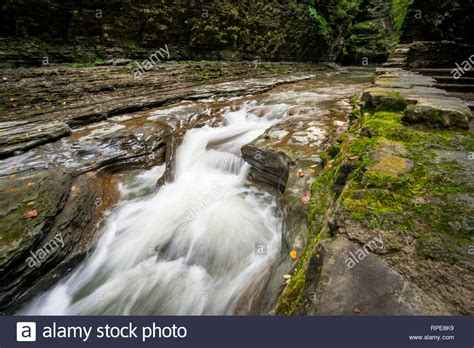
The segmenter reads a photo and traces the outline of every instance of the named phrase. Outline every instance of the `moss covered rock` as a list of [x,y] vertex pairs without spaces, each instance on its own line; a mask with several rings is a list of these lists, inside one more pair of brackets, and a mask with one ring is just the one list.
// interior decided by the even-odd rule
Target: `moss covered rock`
[[[380,112],[370,111],[353,120],[352,129],[337,142],[338,152],[326,155],[324,170],[316,177],[312,187],[312,200],[308,218],[308,225],[311,232],[304,257],[297,266],[299,277],[288,284],[280,296],[276,310],[276,314],[317,314],[326,315],[377,314],[384,315],[407,314],[447,314],[468,315],[474,312],[471,297],[474,290],[474,266],[468,250],[474,236],[474,161],[468,159],[474,149],[474,135],[468,131],[411,127],[403,122],[404,112]],[[383,244],[382,248],[367,248],[380,238]],[[368,251],[363,258],[353,259],[363,250]],[[352,259],[353,267],[348,267],[348,259]]]

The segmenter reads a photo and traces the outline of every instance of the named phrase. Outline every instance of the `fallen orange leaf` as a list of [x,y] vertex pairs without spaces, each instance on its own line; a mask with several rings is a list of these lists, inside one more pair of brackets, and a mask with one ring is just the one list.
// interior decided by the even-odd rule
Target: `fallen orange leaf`
[[309,192],[306,191],[301,197],[300,200],[302,204],[307,205],[310,203],[310,196]]

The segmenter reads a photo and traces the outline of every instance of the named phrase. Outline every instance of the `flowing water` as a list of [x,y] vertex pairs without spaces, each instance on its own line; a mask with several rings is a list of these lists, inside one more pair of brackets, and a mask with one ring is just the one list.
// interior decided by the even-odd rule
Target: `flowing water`
[[[218,128],[205,127],[188,131],[178,151],[175,180],[146,198],[126,200],[127,196],[140,195],[140,191],[153,187],[163,167],[159,167],[136,178],[135,182],[120,189],[125,200],[108,218],[103,233],[93,254],[67,280],[33,303],[25,311],[29,313],[46,314],[192,314],[231,313],[242,293],[263,274],[265,269],[271,265],[279,251],[281,229],[275,201],[271,196],[245,185],[249,166],[238,155],[241,147],[260,134],[274,122],[267,117],[257,117],[245,108],[225,115],[226,125]],[[257,245],[265,245],[266,255],[256,252]],[[209,148],[210,143],[220,144]]]
[[[270,126],[294,115],[309,113],[313,117],[328,114],[323,102],[331,100],[329,107],[333,107],[352,91],[346,88],[342,90],[336,86],[329,90],[316,84],[310,92],[307,85],[302,84],[299,91],[297,86],[278,90],[253,99],[243,99],[236,111],[226,110],[223,115],[225,120],[222,126],[195,128],[187,132],[176,154],[176,172],[173,182],[162,186],[157,192],[154,188],[156,181],[164,171],[163,165],[137,175],[131,181],[120,184],[121,201],[106,218],[101,228],[100,237],[92,253],[68,276],[47,292],[38,296],[22,310],[23,314],[111,315],[122,314],[163,315],[188,314],[232,314],[238,311],[246,294],[253,289],[256,293],[265,285],[266,277],[280,253],[282,223],[276,197],[257,189],[246,180],[250,167],[240,158],[240,148],[261,134]],[[342,122],[340,112],[326,121],[337,124]]]

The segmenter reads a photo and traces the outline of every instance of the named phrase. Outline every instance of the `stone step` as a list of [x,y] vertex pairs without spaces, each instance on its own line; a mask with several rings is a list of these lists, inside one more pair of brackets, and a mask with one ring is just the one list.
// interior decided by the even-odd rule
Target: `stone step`
[[456,79],[454,77],[450,76],[435,76],[431,75],[431,77],[435,79],[438,83],[451,84],[465,84],[469,85],[470,84],[474,84],[474,77],[463,77]]
[[407,55],[403,53],[399,53],[395,52],[391,54],[390,55],[388,59],[389,60],[395,58],[402,58],[406,60],[407,59]]
[[434,86],[438,88],[445,90],[449,92],[474,92],[474,85],[464,84],[453,84],[439,83]]
[[[452,76],[452,71],[453,73],[454,68],[440,68],[436,69],[432,68],[424,68],[422,69],[412,69],[412,71],[417,72],[424,75],[433,76]],[[462,74],[462,77],[474,77],[474,69],[470,69],[472,70],[464,71],[464,74]]]
[[407,61],[407,57],[403,56],[404,57],[396,57],[390,56],[387,61],[388,62],[401,62],[405,63]]
[[394,51],[394,53],[407,54],[410,50],[410,48],[399,48],[397,47]]
[[[375,87],[367,88],[360,99],[370,108],[374,108],[381,111],[385,108],[392,110],[397,109],[404,112],[404,121],[411,123],[427,123],[428,125],[468,129],[470,120],[472,117],[472,111],[464,101],[459,98],[452,98],[447,91],[439,88],[457,86],[440,84],[437,88],[431,86],[435,82],[432,77],[419,74],[414,72],[396,68],[392,69],[384,67],[376,70],[377,76],[374,82]],[[443,114],[443,121],[437,120],[433,123],[431,123],[434,114]],[[401,97],[405,99],[406,103],[397,102]],[[471,85],[466,85],[469,87],[474,87]]]
[[449,97],[459,98],[460,99],[464,101],[469,107],[473,112],[474,110],[474,92],[470,93],[466,92],[451,92],[450,94],[449,92]]
[[402,68],[406,67],[406,63],[390,61],[386,61],[388,62],[383,63],[383,67],[388,68]]

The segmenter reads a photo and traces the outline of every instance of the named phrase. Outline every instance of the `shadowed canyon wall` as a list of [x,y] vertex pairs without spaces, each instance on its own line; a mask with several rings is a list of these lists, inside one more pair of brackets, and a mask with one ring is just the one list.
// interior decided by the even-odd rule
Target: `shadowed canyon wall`
[[56,0],[7,0],[0,10],[0,57],[5,62],[15,65],[40,65],[43,57],[47,56],[50,63],[77,61],[93,61],[99,58],[143,58],[166,44],[170,49],[171,59],[197,59],[252,60],[257,59],[315,61],[331,61],[336,58],[351,22],[357,13],[359,3],[349,0],[311,1],[248,1],[215,0],[211,1],[151,1],[113,0],[109,1],[87,0],[74,0],[65,2]]

